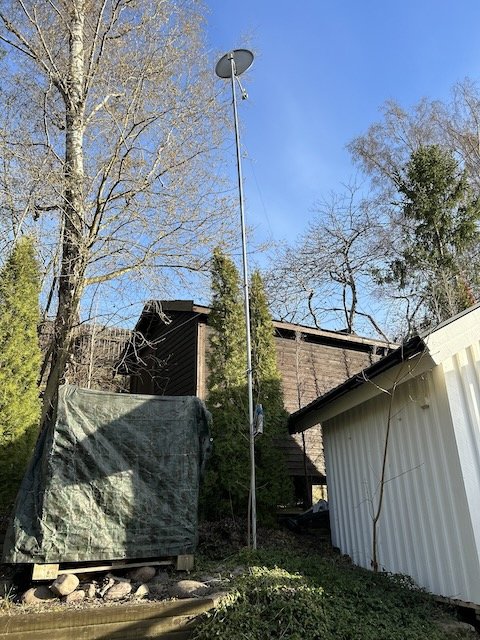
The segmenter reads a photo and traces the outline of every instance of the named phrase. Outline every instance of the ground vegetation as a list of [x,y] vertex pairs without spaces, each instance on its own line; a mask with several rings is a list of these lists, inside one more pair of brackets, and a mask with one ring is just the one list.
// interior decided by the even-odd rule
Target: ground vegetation
[[224,576],[228,571],[236,577],[229,585],[226,595],[215,610],[205,616],[194,632],[193,640],[201,640],[214,637],[229,640],[240,637],[262,640],[270,638],[290,640],[444,640],[456,638],[475,638],[475,633],[472,628],[461,623],[438,606],[430,595],[418,588],[408,576],[373,573],[352,565],[348,557],[337,554],[313,532],[297,536],[284,532],[269,532],[259,530],[259,536],[263,543],[260,552],[241,550],[226,552],[224,560],[219,564],[217,558],[205,562],[204,570],[214,574],[219,565]]

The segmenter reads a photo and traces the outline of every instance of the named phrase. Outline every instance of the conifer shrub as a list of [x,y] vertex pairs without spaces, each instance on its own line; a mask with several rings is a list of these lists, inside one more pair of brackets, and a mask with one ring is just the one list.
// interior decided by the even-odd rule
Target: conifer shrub
[[252,275],[250,293],[250,306],[252,341],[252,364],[254,383],[254,400],[263,405],[265,426],[263,434],[256,439],[257,497],[259,515],[263,522],[272,523],[276,506],[287,503],[293,499],[293,490],[291,478],[287,474],[285,461],[282,453],[278,446],[279,440],[288,436],[287,423],[288,414],[285,409],[281,377],[277,362],[273,323],[269,309],[263,281],[257,270]]
[[[250,482],[250,465],[248,399],[246,376],[246,347],[244,311],[239,274],[232,260],[216,249],[213,256],[211,273],[212,301],[208,325],[212,328],[208,361],[209,374],[207,403],[213,418],[213,450],[204,480],[200,500],[200,513],[207,519],[231,517],[245,517],[248,509]],[[252,300],[251,311],[254,390],[254,401],[264,406],[266,428],[263,435],[256,440],[257,508],[259,520],[265,522],[274,519],[276,506],[290,498],[291,490],[282,456],[276,445],[276,440],[280,434],[286,434],[286,413],[284,409],[280,378],[277,367],[272,325],[261,280],[257,273],[252,280]]]
[[35,256],[34,244],[31,238],[25,237],[18,241],[0,273],[0,513],[6,514],[12,505],[36,439],[40,412],[40,403],[37,385],[41,358],[37,329],[39,320],[39,274]]

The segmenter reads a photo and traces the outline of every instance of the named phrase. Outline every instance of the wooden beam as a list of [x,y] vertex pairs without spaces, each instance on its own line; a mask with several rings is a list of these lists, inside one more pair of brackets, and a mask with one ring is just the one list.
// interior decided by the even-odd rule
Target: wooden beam
[[54,580],[57,578],[59,571],[59,564],[34,564],[32,574],[32,581],[41,581]]
[[178,555],[177,558],[176,567],[177,571],[192,571],[194,567],[194,554],[186,554],[184,555]]

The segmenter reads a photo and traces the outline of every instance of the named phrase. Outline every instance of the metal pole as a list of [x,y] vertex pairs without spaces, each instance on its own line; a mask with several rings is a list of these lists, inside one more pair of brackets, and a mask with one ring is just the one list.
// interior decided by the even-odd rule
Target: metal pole
[[238,183],[241,224],[243,260],[244,298],[245,313],[246,335],[247,365],[247,381],[248,391],[249,413],[250,445],[250,458],[251,472],[250,481],[251,515],[252,546],[255,551],[257,547],[256,522],[256,494],[255,471],[255,454],[254,431],[253,381],[251,351],[251,338],[247,258],[244,205],[242,169],[241,162],[240,141],[236,100],[236,94],[235,83],[236,73],[234,57],[234,52],[227,54],[231,64],[231,78],[234,116],[236,143]]

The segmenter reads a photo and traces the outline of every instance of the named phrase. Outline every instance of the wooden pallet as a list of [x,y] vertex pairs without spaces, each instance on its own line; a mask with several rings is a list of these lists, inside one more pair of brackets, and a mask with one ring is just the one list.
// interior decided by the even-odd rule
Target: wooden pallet
[[151,566],[175,566],[176,571],[191,571],[194,567],[194,554],[183,554],[168,559],[136,561],[118,560],[107,562],[97,563],[89,563],[88,565],[76,564],[67,568],[60,563],[56,564],[52,563],[38,563],[33,565],[32,576],[32,581],[44,581],[55,580],[60,574],[76,574],[102,572],[124,569],[131,569],[148,565]]

